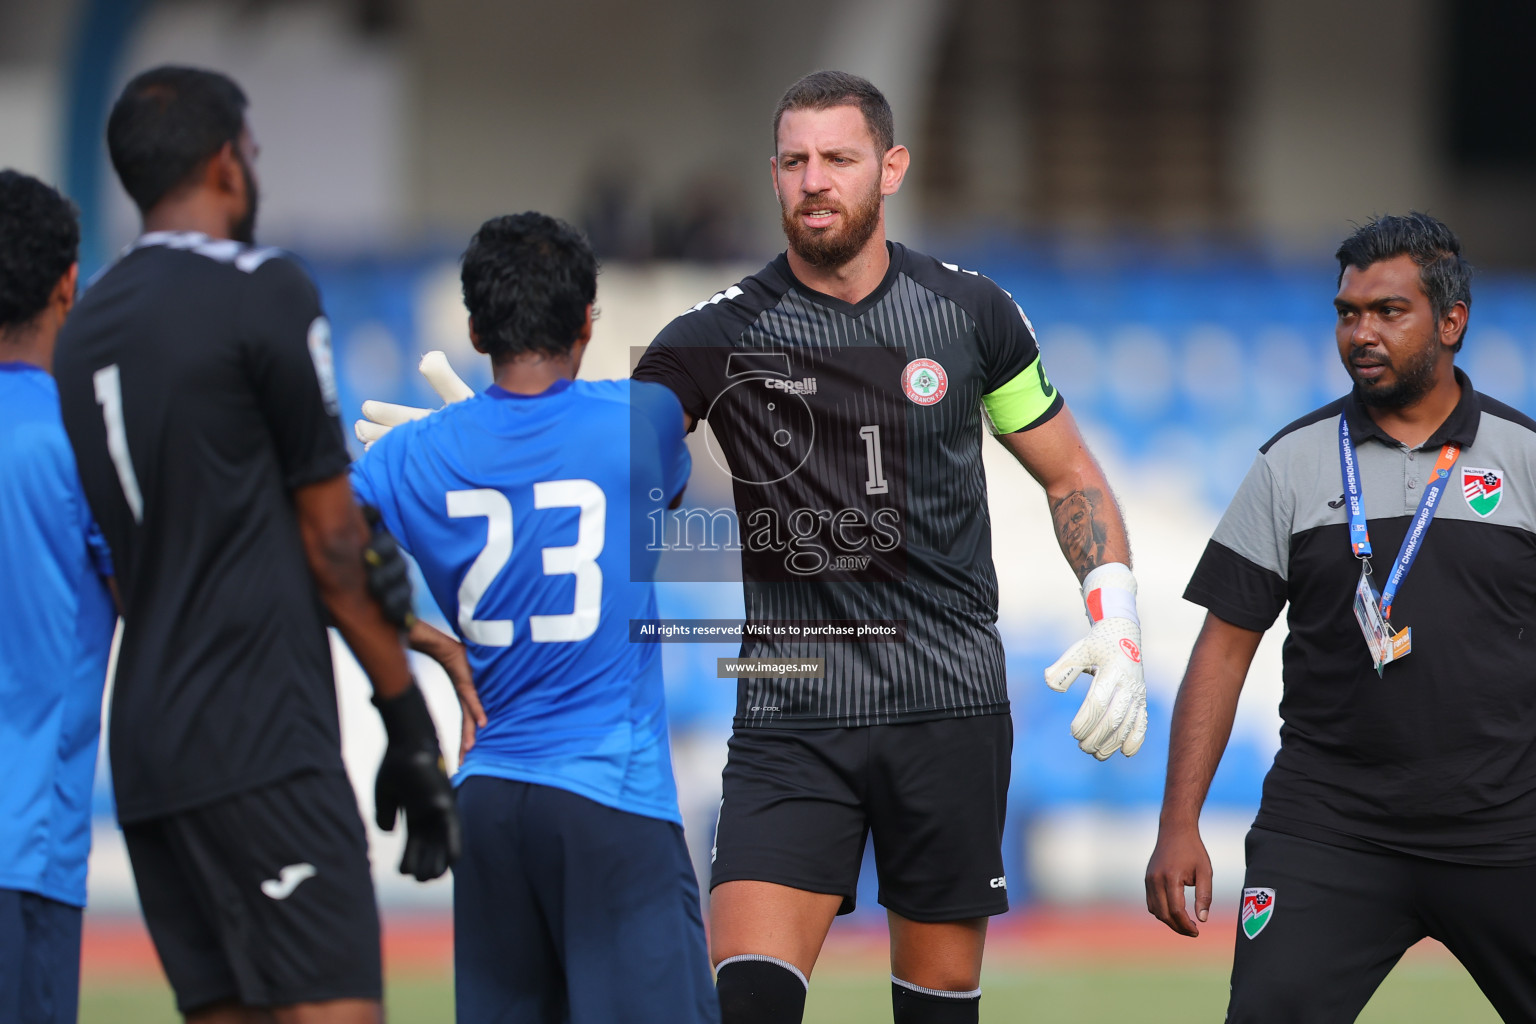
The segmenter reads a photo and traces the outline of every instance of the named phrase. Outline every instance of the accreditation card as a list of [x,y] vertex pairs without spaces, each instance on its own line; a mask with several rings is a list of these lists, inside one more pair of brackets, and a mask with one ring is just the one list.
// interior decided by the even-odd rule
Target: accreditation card
[[1361,559],[1361,574],[1354,596],[1354,613],[1372,657],[1373,666],[1380,677],[1385,665],[1405,656],[1411,651],[1411,626],[1395,634],[1381,612],[1380,600],[1370,580],[1369,562]]

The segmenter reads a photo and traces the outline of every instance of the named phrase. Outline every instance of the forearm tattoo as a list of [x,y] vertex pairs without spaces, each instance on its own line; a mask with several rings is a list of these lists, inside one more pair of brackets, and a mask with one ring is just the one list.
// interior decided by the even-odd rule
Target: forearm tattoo
[[1101,511],[1105,503],[1104,493],[1095,488],[1075,490],[1061,498],[1051,500],[1051,512],[1059,544],[1070,565],[1080,581],[1090,571],[1105,561],[1108,538],[1108,528]]

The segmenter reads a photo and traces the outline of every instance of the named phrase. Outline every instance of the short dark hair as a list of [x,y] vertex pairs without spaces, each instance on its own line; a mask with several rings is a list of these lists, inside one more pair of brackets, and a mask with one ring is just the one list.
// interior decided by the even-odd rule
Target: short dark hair
[[[1375,263],[1407,254],[1420,269],[1420,284],[1429,300],[1437,324],[1458,301],[1464,303],[1470,311],[1472,266],[1461,256],[1461,243],[1453,231],[1441,221],[1427,214],[1415,211],[1404,216],[1390,215],[1378,217],[1359,227],[1341,243],[1335,255],[1340,265],[1338,284],[1348,266],[1363,270]],[[1459,337],[1452,351],[1460,351],[1463,339]]]
[[107,138],[110,157],[120,181],[141,212],[147,212],[205,165],[226,144],[237,140],[245,124],[246,96],[236,83],[221,73],[194,68],[166,65],[143,72],[129,82],[114,105],[108,121]]
[[75,206],[59,192],[35,178],[9,169],[0,171],[0,331],[29,324],[46,306],[53,290],[78,259],[79,230]]
[[529,351],[559,355],[570,351],[579,336],[596,293],[597,261],[585,236],[565,222],[535,211],[489,219],[477,231],[464,254],[461,277],[464,301],[481,346],[497,364]]
[[808,109],[821,110],[850,105],[859,107],[872,137],[882,154],[894,147],[894,120],[890,106],[883,94],[868,79],[845,72],[824,70],[807,74],[790,86],[776,106],[773,121],[775,151],[777,147],[777,135],[784,113],[791,110]]

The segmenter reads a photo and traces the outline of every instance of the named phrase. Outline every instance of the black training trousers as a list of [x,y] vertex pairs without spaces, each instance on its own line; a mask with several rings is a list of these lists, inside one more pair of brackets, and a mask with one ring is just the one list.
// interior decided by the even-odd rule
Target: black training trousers
[[1460,959],[1505,1022],[1536,1022],[1536,866],[1489,867],[1452,864],[1398,853],[1335,846],[1255,827],[1246,838],[1245,908],[1238,924],[1227,1021],[1231,1024],[1324,1024],[1354,1021],[1383,979],[1408,948],[1427,935],[1439,939]]

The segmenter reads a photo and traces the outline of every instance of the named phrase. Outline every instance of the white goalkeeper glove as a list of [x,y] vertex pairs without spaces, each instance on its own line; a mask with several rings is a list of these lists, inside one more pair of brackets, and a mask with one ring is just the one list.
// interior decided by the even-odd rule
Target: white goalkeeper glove
[[[402,423],[423,418],[431,414],[434,410],[377,401],[364,401],[361,408],[364,419],[355,421],[354,430],[359,441],[363,442],[365,450],[381,438],[392,428]],[[417,369],[447,405],[471,398],[476,393],[453,371],[443,351],[434,350],[425,353]]]
[[1071,647],[1059,660],[1045,670],[1045,682],[1058,692],[1065,692],[1081,672],[1094,677],[1070,731],[1083,750],[1104,761],[1119,748],[1128,758],[1140,750],[1147,728],[1146,692],[1141,654],[1141,634],[1135,605],[1136,581],[1129,567],[1119,562],[1096,567],[1083,581],[1083,596],[1092,627],[1088,635]]

